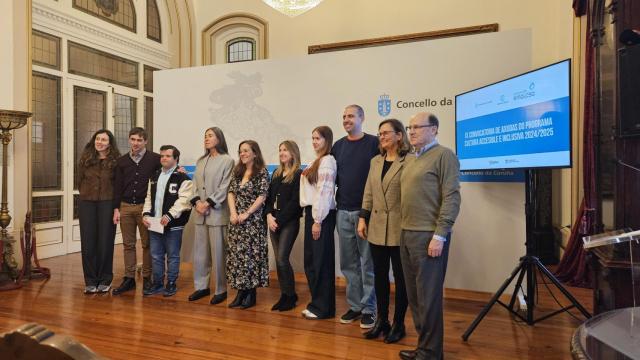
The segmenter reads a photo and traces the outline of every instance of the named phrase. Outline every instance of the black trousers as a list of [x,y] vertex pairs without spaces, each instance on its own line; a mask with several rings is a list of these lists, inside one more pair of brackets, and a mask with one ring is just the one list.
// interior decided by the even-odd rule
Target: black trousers
[[334,232],[336,221],[336,211],[332,209],[322,223],[320,238],[315,241],[312,236],[312,226],[314,222],[311,212],[311,206],[304,208],[305,216],[304,249],[304,266],[309,288],[311,295],[311,302],[307,305],[307,309],[320,318],[330,318],[335,316],[336,301],[335,298],[335,251]]
[[89,201],[79,200],[79,217],[81,241],[81,247],[82,261],[85,283],[86,286],[110,285],[113,279],[113,256],[116,225],[113,224],[113,208],[111,200],[105,201]]
[[388,320],[389,311],[390,295],[389,269],[391,264],[395,283],[395,298],[394,323],[404,323],[404,320],[408,305],[405,283],[400,254],[400,246],[382,246],[369,243],[374,266],[374,273],[375,289],[377,300],[377,306],[378,318],[382,320]]
[[279,228],[277,232],[270,232],[270,236],[275,256],[277,273],[281,291],[281,293],[292,297],[295,293],[295,285],[294,272],[290,262],[290,255],[299,231],[300,223],[298,217],[283,226]]

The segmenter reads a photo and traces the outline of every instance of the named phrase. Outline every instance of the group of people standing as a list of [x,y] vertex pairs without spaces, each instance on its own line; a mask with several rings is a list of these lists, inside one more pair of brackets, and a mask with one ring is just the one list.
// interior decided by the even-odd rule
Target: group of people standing
[[[341,323],[359,322],[369,340],[383,336],[386,343],[394,343],[406,336],[404,318],[409,305],[419,337],[417,349],[399,352],[402,359],[441,359],[443,349],[443,288],[452,228],[460,208],[459,163],[454,153],[436,141],[440,121],[431,113],[417,113],[406,128],[398,119],[386,119],[379,124],[377,137],[363,132],[364,112],[359,105],[349,105],[343,111],[343,127],[348,134],[334,143],[332,129],[322,125],[312,130],[312,143],[316,158],[303,170],[301,164],[300,151],[295,141],[285,140],[279,146],[279,166],[270,178],[258,143],[247,139],[238,145],[238,163],[230,157],[223,131],[215,126],[204,133],[204,154],[198,160],[192,181],[178,165],[180,151],[172,145],[161,146],[159,155],[145,149],[147,135],[142,128],[132,128],[129,138],[131,152],[120,157],[112,134],[107,130],[99,130],[85,148],[79,163],[80,215],[83,266],[87,293],[108,292],[111,284],[115,224],[120,223],[123,236],[125,259],[125,276],[121,285],[113,290],[114,296],[135,289],[136,227],[142,238],[144,294],[171,296],[176,293],[182,230],[192,211],[195,228],[193,269],[195,291],[189,296],[189,302],[211,296],[210,281],[213,272],[215,284],[211,305],[226,301],[228,285],[237,290],[235,298],[227,306],[246,309],[256,304],[257,288],[269,286],[267,232],[272,242],[281,296],[271,309],[285,311],[295,308],[297,300],[293,270],[289,258],[300,229],[300,217],[304,216],[304,267],[311,298],[301,315],[310,320],[336,317],[334,229],[339,235],[340,268],[346,280],[346,299],[350,309],[339,318]],[[389,273],[391,267],[395,283],[395,304],[393,323],[389,322],[390,286]]]

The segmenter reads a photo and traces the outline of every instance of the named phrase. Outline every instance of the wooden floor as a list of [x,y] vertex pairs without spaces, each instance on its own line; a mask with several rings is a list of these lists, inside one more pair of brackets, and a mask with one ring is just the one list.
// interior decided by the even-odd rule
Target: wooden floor
[[[182,265],[177,296],[166,298],[160,296],[142,297],[140,281],[136,292],[115,297],[110,295],[82,295],[83,281],[80,254],[73,254],[41,261],[42,265],[51,268],[52,278],[48,281],[31,281],[23,289],[0,293],[0,334],[28,322],[37,322],[60,334],[71,335],[101,355],[115,359],[398,359],[398,350],[415,348],[416,338],[409,312],[407,316],[408,336],[398,344],[388,345],[379,340],[364,340],[358,324],[343,325],[337,320],[307,321],[299,315],[310,297],[303,277],[299,277],[297,288],[300,298],[298,308],[288,312],[271,312],[270,308],[279,296],[277,281],[272,279],[271,287],[258,290],[258,306],[247,310],[230,309],[223,305],[212,306],[204,299],[192,304],[186,300],[192,289],[192,272],[189,264]],[[496,305],[465,344],[460,337],[488,299],[489,294],[448,290],[445,302],[445,358],[453,359],[570,359],[569,340],[573,330],[582,322],[565,313],[530,327],[514,319],[501,307]],[[540,312],[559,308],[544,286],[540,285]],[[570,288],[571,292],[590,310],[592,306],[590,290]],[[337,289],[338,316],[346,310],[344,286]],[[118,245],[114,264],[116,276],[122,274],[122,250]],[[554,291],[563,305],[568,302]]]

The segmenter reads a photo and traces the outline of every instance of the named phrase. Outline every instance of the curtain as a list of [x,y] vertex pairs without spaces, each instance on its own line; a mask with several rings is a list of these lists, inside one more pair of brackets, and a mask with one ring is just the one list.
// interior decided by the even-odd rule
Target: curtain
[[[591,275],[587,268],[586,252],[583,248],[582,237],[596,233],[596,201],[598,201],[596,190],[594,131],[598,125],[596,119],[598,112],[598,103],[595,91],[595,51],[593,37],[591,30],[591,17],[587,15],[587,46],[585,52],[585,87],[584,120],[584,141],[583,167],[584,197],[579,208],[578,215],[573,225],[571,234],[564,254],[556,270],[556,275],[559,280],[573,286],[586,287],[591,287]],[[574,0],[573,5],[576,16],[580,16],[586,14],[588,10],[588,0]]]

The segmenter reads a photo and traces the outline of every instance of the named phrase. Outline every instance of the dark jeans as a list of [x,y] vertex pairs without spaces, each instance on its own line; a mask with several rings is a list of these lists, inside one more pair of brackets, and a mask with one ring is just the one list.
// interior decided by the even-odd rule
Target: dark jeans
[[311,302],[307,305],[307,309],[320,318],[327,318],[334,317],[336,304],[335,295],[335,251],[334,232],[336,221],[336,211],[332,209],[322,223],[320,237],[317,241],[312,238],[312,226],[314,222],[311,212],[311,205],[304,208],[305,216],[304,251],[304,266],[311,296]]
[[404,275],[402,268],[399,246],[383,246],[369,243],[373,260],[374,268],[375,290],[377,298],[377,304],[378,318],[382,320],[388,320],[390,297],[389,266],[391,262],[395,284],[395,300],[394,323],[404,323],[404,320],[408,305]]
[[82,261],[85,283],[86,286],[110,285],[113,278],[113,256],[115,235],[116,227],[113,223],[113,206],[111,200],[105,201],[91,201],[79,200],[79,218],[80,228]]
[[165,232],[161,234],[153,231],[149,231],[150,241],[150,249],[152,260],[152,266],[153,282],[156,284],[164,284],[165,268],[165,256],[166,254],[167,272],[167,282],[176,282],[179,274],[180,260],[180,253],[183,229],[171,230],[165,228]]
[[281,291],[284,295],[293,296],[295,293],[295,285],[294,272],[290,262],[290,254],[299,231],[300,223],[299,219],[296,218],[283,226],[279,228],[277,232],[270,232],[271,240],[275,256],[277,268],[277,273]]

